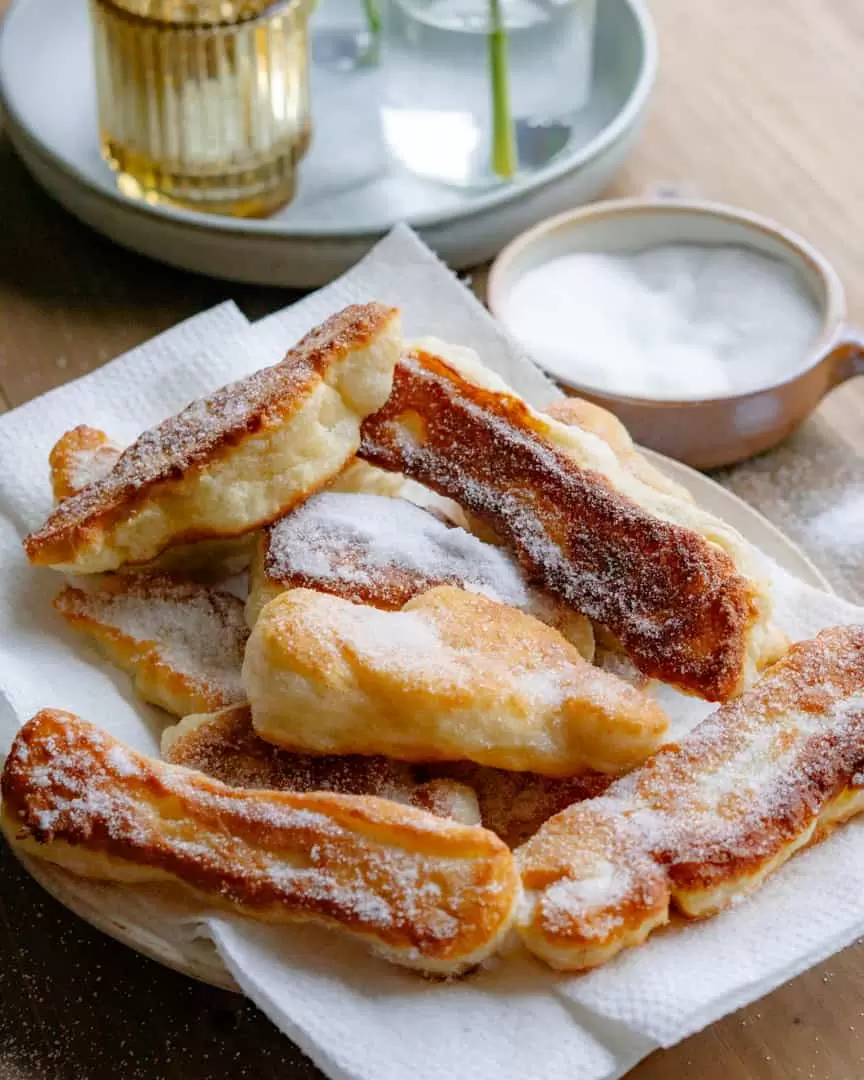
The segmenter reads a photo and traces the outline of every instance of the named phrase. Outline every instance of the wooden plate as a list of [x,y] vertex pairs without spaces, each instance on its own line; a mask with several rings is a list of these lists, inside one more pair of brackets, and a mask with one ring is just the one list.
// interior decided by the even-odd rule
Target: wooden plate
[[[90,924],[139,952],[174,970],[218,987],[234,990],[239,989],[211,942],[197,930],[206,911],[184,894],[162,886],[132,888],[83,880],[49,864],[16,853],[25,868],[52,896]],[[788,538],[751,507],[713,481],[695,471],[652,452],[644,451],[651,461],[688,489],[701,505],[736,528],[741,534],[784,569],[806,583],[829,592],[832,588],[817,568]]]

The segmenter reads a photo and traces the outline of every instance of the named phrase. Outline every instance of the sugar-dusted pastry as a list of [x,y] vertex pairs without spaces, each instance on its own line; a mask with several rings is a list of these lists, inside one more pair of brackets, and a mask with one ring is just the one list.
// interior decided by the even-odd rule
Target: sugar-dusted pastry
[[257,732],[267,740],[290,749],[337,754],[380,754],[406,761],[472,760],[476,763],[566,777],[587,768],[616,774],[644,760],[659,744],[668,722],[660,706],[617,678],[591,666],[558,632],[516,609],[459,588],[443,586],[417,596],[398,611],[383,611],[303,588],[284,593],[264,608],[249,638],[242,676]]
[[359,422],[387,400],[400,346],[398,311],[376,304],[349,307],[307,335],[281,363],[258,372],[188,406],[183,412],[145,433],[123,453],[109,474],[58,505],[45,524],[24,541],[29,561],[77,573],[92,573],[150,561],[167,548],[200,540],[235,537],[267,524],[331,481],[353,457],[359,445]]
[[[647,458],[637,450],[626,427],[612,412],[581,397],[560,397],[543,410],[547,415],[566,425],[579,427],[602,438],[614,451],[622,466],[632,473],[648,486],[690,502],[694,500],[689,491],[651,464]],[[484,522],[472,515],[470,519],[471,530],[482,538],[488,532],[493,540],[492,530]]]
[[102,577],[95,588],[86,590],[66,585],[54,600],[54,607],[70,625],[88,635],[109,659],[133,678],[135,690],[142,698],[178,716],[214,711],[244,700],[240,674],[247,634],[242,601],[230,593],[159,574],[142,573]]
[[475,794],[479,810],[479,819],[485,827],[499,835],[512,849],[527,840],[551,817],[573,804],[602,794],[614,780],[613,776],[592,770],[561,778],[549,777],[530,772],[516,772],[462,761],[435,764],[425,767],[424,773],[470,788]]
[[526,895],[519,928],[527,947],[558,969],[575,970],[599,966],[627,946],[638,944],[669,919],[670,906],[693,919],[711,915],[749,895],[796,851],[824,837],[834,827],[864,808],[864,787],[859,786],[864,760],[864,626],[826,629],[813,640],[797,644],[744,695],[712,714],[678,745],[670,745],[624,779],[615,782],[603,796],[573,806],[549,820],[517,854]]
[[[565,397],[557,400],[545,409],[547,415],[567,425],[579,427],[600,437],[611,446],[622,466],[647,486],[684,501],[694,503],[693,498],[689,491],[653,465],[635,446],[626,428],[618,418],[602,407],[580,397]],[[765,630],[760,654],[756,666],[761,669],[775,662],[785,654],[790,644],[788,637],[774,623],[770,623]],[[593,628],[598,647],[608,651],[621,652],[620,641],[606,628],[598,625]]]
[[372,463],[404,473],[457,501],[486,522],[518,557],[525,571],[543,587],[614,633],[642,672],[708,699],[726,701],[752,682],[768,648],[771,602],[768,589],[751,565],[750,548],[733,529],[675,493],[649,486],[626,466],[608,443],[592,432],[563,424],[530,408],[467,350],[439,346],[436,352],[416,350],[403,353],[387,405],[364,422],[361,455]]
[[689,491],[657,468],[636,448],[626,427],[613,413],[583,398],[577,397],[564,397],[556,400],[544,409],[547,415],[565,425],[578,427],[603,439],[613,450],[621,465],[647,486],[677,499],[692,503],[693,498]]
[[102,431],[85,425],[79,425],[66,433],[56,442],[49,455],[50,478],[55,502],[59,502],[76,494],[91,484],[101,480],[110,473],[122,454],[123,448]]
[[327,488],[331,492],[400,497],[424,508],[449,525],[465,526],[465,515],[457,503],[441,496],[420,484],[397,473],[375,467],[355,457]]
[[303,754],[282,750],[255,734],[249,706],[236,706],[214,714],[189,716],[162,733],[162,754],[166,761],[199,771],[232,787],[305,792],[321,790],[346,794],[373,795],[420,808],[468,824],[479,824],[481,820],[477,797],[471,787],[450,778],[425,779],[409,764],[378,756],[343,756]]
[[593,634],[589,620],[555,599],[528,586],[518,564],[505,551],[485,543],[459,527],[451,527],[431,513],[405,500],[372,495],[324,492],[264,530],[252,568],[246,617],[253,626],[264,604],[287,589],[303,587],[330,593],[356,602],[390,610],[401,608],[408,600],[441,584],[454,584],[524,610],[559,630],[589,661],[593,656]]
[[48,861],[80,876],[129,884],[177,882],[213,905],[273,924],[312,919],[346,931],[397,964],[436,974],[456,975],[493,953],[508,932],[521,891],[511,852],[495,835],[478,826],[468,826],[373,796],[257,791],[228,787],[197,772],[145,757],[72,714],[43,710],[18,732],[2,774],[3,828],[10,842],[29,855]]
[[512,848],[530,837],[546,820],[573,803],[601,794],[615,778],[594,771],[559,779],[460,762],[414,765],[380,756],[303,754],[280,749],[254,733],[249,706],[236,706],[215,714],[187,717],[162,733],[162,754],[167,762],[198,770],[233,787],[302,791],[326,790],[349,794],[375,795],[418,807],[465,824],[482,824],[502,838]]
[[[104,432],[82,424],[61,436],[49,455],[51,484],[56,503],[76,494],[87,486],[101,480],[110,473],[124,450]],[[254,533],[228,539],[204,541],[169,548],[145,566],[149,569],[187,575],[196,580],[213,581],[240,573],[249,566],[255,544]],[[395,475],[358,462],[371,473],[392,478],[398,484],[404,483]],[[132,573],[142,568],[135,566]]]

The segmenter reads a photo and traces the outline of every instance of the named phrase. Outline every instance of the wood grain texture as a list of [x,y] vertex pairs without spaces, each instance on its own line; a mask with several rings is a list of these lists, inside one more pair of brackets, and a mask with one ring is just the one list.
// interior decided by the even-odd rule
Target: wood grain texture
[[[864,175],[858,143],[864,104],[864,6],[860,0],[653,0],[661,47],[661,76],[644,135],[609,195],[638,194],[664,188],[749,206],[801,231],[835,263],[848,288],[852,319],[864,325],[864,246],[856,235],[864,206]],[[0,1080],[215,1080],[227,1077],[308,1080],[321,1074],[254,1009],[239,997],[191,982],[139,957],[87,927],[45,895],[0,847]],[[0,409],[14,405],[87,371],[202,308],[232,296],[251,317],[289,303],[290,293],[218,283],[175,271],[123,251],[74,222],[38,191],[0,138]],[[864,948],[858,945],[670,1051],[657,1052],[632,1073],[632,1080],[856,1080],[864,1074]],[[721,479],[793,536],[843,591],[864,601],[864,537],[841,557],[823,547],[805,523],[816,491],[829,486],[839,501],[864,488],[864,378],[837,390],[793,439],[769,456],[724,473]]]

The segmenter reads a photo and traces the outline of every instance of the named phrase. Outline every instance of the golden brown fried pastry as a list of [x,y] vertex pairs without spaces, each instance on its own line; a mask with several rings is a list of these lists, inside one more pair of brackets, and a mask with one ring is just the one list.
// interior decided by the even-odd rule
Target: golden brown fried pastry
[[345,794],[372,795],[420,808],[468,824],[479,824],[481,819],[476,796],[470,787],[449,778],[423,779],[409,764],[378,756],[340,756],[299,754],[282,750],[260,738],[255,732],[248,706],[238,706],[210,715],[188,716],[162,734],[162,754],[166,761],[199,771],[232,787],[304,792],[322,790]]
[[525,772],[511,772],[465,762],[414,765],[379,756],[305,754],[282,750],[255,734],[249,706],[237,706],[212,715],[188,717],[162,732],[162,754],[167,762],[198,770],[233,787],[302,791],[327,790],[341,793],[374,795],[413,805],[467,824],[482,824],[502,838],[512,848],[530,837],[547,819],[573,803],[602,793],[615,778],[593,771],[558,780]]
[[[603,439],[614,451],[622,466],[648,486],[693,503],[692,494],[655,467],[636,449],[626,428],[616,416],[607,410],[585,399],[577,397],[564,397],[556,400],[543,410],[547,415],[565,425],[576,426]],[[472,515],[470,520],[471,532],[491,542],[502,543],[486,523]]]
[[[56,503],[77,493],[89,485],[101,480],[110,473],[123,451],[105,432],[82,424],[63,435],[53,448],[49,458],[52,488]],[[146,565],[146,569],[187,575],[196,580],[211,581],[237,574],[249,566],[255,543],[255,534],[251,534],[229,539],[205,541],[170,548]],[[393,478],[397,484],[403,483],[394,475],[363,465],[371,473]],[[132,572],[137,572],[143,567],[134,567]]]
[[370,465],[355,457],[331,483],[327,490],[332,492],[366,494],[371,495],[395,497],[399,496],[405,484],[405,480],[400,474],[386,471]]
[[42,527],[25,539],[29,561],[77,573],[92,573],[150,561],[169,547],[201,540],[241,536],[275,519],[332,480],[358,450],[360,421],[387,400],[400,345],[398,311],[376,304],[349,307],[306,336],[281,363],[258,372],[190,405],[181,413],[144,434],[123,453],[109,474],[60,504]]
[[111,471],[123,452],[122,447],[113,441],[105,432],[82,424],[62,435],[49,454],[51,484],[55,502],[59,502],[76,494],[91,484],[101,480]]
[[311,498],[305,505],[264,530],[253,563],[246,612],[252,626],[265,604],[289,588],[310,588],[386,610],[397,610],[412,598],[441,584],[452,584],[520,608],[559,630],[590,661],[593,656],[593,634],[589,620],[558,601],[529,587],[517,563],[503,551],[481,541],[461,528],[451,527],[432,514],[406,500],[371,495],[325,492]]
[[214,905],[266,922],[279,923],[313,919],[346,931],[395,963],[437,974],[456,975],[494,953],[509,929],[521,890],[510,850],[490,832],[371,796],[254,791],[231,788],[193,771],[147,758],[72,714],[44,710],[19,731],[2,774],[3,826],[9,840],[29,855],[46,860],[80,876],[126,883],[177,882]]
[[633,773],[612,785],[603,796],[571,807],[550,820],[517,854],[527,895],[519,929],[529,948],[558,969],[575,970],[597,966],[668,921],[671,905],[688,917],[706,917],[746,897],[793,854],[864,808],[860,776],[864,760],[864,626],[825,630],[814,640],[798,644],[749,691],[712,714],[678,745],[670,745]]
[[450,356],[418,351],[402,354],[388,403],[363,423],[362,457],[376,465],[401,471],[460,503],[488,523],[517,555],[526,573],[580,612],[612,630],[642,672],[709,699],[728,700],[753,680],[764,651],[772,606],[766,584],[752,577],[750,549],[734,530],[686,500],[648,486],[625,467],[609,444],[592,433],[564,425],[533,410],[463,349]]
[[496,833],[509,847],[514,848],[526,841],[550,818],[573,804],[602,794],[614,780],[613,776],[589,770],[571,777],[555,778],[528,772],[515,772],[464,762],[428,765],[423,772],[466,786],[475,792],[479,811],[479,819],[485,827]]
[[229,593],[158,574],[142,574],[103,577],[92,592],[66,585],[56,598],[53,605],[70,625],[90,636],[109,659],[133,678],[135,690],[142,698],[178,716],[215,711],[245,699],[240,673],[248,633],[241,600]]
[[242,572],[249,567],[257,541],[257,532],[228,539],[203,541],[190,544],[179,545],[168,549],[155,559],[141,566],[122,568],[117,572],[136,574],[143,570],[173,574],[206,583],[218,582]]
[[280,746],[319,753],[379,754],[414,762],[466,759],[503,768],[565,777],[588,768],[617,774],[645,759],[659,744],[668,724],[661,707],[617,678],[591,666],[559,633],[518,610],[458,588],[442,586],[412,599],[399,611],[383,611],[303,588],[282,594],[264,608],[250,636],[243,667],[243,680],[258,735]]
[[613,450],[621,465],[647,486],[660,492],[690,503],[694,501],[691,493],[649,462],[647,458],[637,450],[626,427],[613,413],[585,399],[577,397],[564,397],[555,401],[544,410],[547,415],[565,425],[578,427],[603,439]]
[[[636,448],[625,426],[610,411],[579,397],[568,397],[557,400],[545,410],[548,415],[564,424],[577,426],[602,438],[612,447],[622,465],[647,486],[689,502],[694,502],[690,492],[651,464]],[[776,662],[789,650],[790,639],[772,622],[765,629],[760,656],[756,660],[756,667],[760,670]],[[606,628],[598,625],[593,628],[598,648],[611,652],[622,652],[620,641]]]
[[331,492],[396,497],[406,500],[426,510],[448,525],[466,527],[466,515],[456,503],[439,495],[415,481],[407,479],[400,474],[387,471],[368,464],[356,457],[326,489]]

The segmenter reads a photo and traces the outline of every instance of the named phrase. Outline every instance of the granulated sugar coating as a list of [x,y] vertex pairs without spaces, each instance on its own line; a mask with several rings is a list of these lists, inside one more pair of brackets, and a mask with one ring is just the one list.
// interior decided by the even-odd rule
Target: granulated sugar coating
[[477,794],[483,825],[498,834],[513,849],[532,836],[550,817],[576,802],[602,794],[612,781],[613,777],[590,771],[564,779],[555,779],[528,772],[515,772],[476,765],[469,761],[430,766],[431,774],[456,780],[470,786]]
[[473,369],[466,378],[445,360],[417,351],[397,364],[393,390],[384,408],[363,422],[361,456],[375,465],[400,471],[455,500],[487,523],[512,548],[526,572],[578,611],[612,630],[641,671],[711,700],[727,700],[746,680],[748,667],[759,655],[770,606],[760,584],[745,575],[748,550],[735,532],[688,502],[649,488],[624,469],[607,444],[595,436],[535,414],[521,400],[504,391],[486,389]]
[[468,824],[477,824],[480,820],[476,797],[471,789],[454,781],[438,780],[428,783],[421,769],[381,756],[309,755],[283,750],[259,738],[254,730],[248,706],[240,706],[209,716],[189,717],[169,731],[163,739],[162,753],[165,761],[199,771],[232,787],[305,792],[326,790],[346,794],[373,795],[410,805]]
[[312,498],[263,532],[261,559],[253,569],[250,605],[253,623],[263,604],[281,591],[300,587],[328,593],[374,608],[396,611],[416,596],[440,585],[453,585],[521,609],[557,629],[589,659],[593,654],[593,634],[588,620],[563,603],[529,585],[517,561],[503,548],[487,543],[466,530],[438,517],[435,512],[405,500],[375,494],[326,492]]
[[664,922],[670,903],[689,916],[711,915],[743,898],[803,845],[864,808],[864,794],[856,788],[864,750],[864,626],[827,629],[811,641],[797,644],[757,685],[710,716],[678,744],[673,744],[612,786],[600,798],[577,804],[546,823],[518,854],[531,910],[526,917],[529,948],[574,970],[595,963],[587,949],[595,938],[607,951],[604,960]]
[[126,563],[146,563],[172,545],[203,539],[236,537],[273,520],[333,478],[354,454],[359,420],[386,400],[399,347],[398,311],[375,304],[349,306],[306,335],[280,363],[260,370],[188,405],[180,412],[140,435],[121,455],[108,475],[59,503],[42,526],[24,538],[24,548],[32,563],[91,573],[117,569]]
[[258,735],[285,747],[320,753],[387,754],[413,763],[468,760],[495,767],[565,778],[587,767],[616,775],[642,761],[660,744],[669,722],[662,709],[621,680],[589,664],[561,635],[520,611],[457,588],[442,586],[415,598],[399,612],[379,611],[307,589],[286,592],[265,607],[251,634],[244,661],[243,678]]
[[[172,578],[168,575],[143,573],[104,580],[101,588],[88,592],[66,585],[53,604],[71,625],[93,637],[115,662],[140,678],[143,665],[158,684],[157,693],[141,693],[147,699],[181,715],[186,711],[213,711],[244,699],[240,671],[248,633],[241,600],[230,593]],[[174,705],[178,684],[186,694]]]
[[366,494],[323,493],[312,499],[268,529],[265,567],[268,578],[287,587],[308,586],[335,593],[356,602],[398,608],[415,595],[441,584],[459,585],[519,608],[529,608],[531,597],[518,564],[502,549],[483,542],[461,528],[448,526],[431,513],[405,500]]
[[101,430],[84,425],[80,425],[64,433],[51,450],[49,458],[51,481],[56,502],[76,494],[88,486],[101,480],[110,473],[122,453],[122,447]]
[[299,793],[233,789],[198,773],[143,756],[73,714],[43,709],[18,732],[3,770],[4,828],[21,850],[80,874],[114,880],[147,882],[175,882],[187,887],[208,904],[277,923],[311,919],[350,933],[395,963],[442,975],[457,974],[491,954],[509,926],[519,887],[510,850],[491,833],[384,800],[323,792]]

